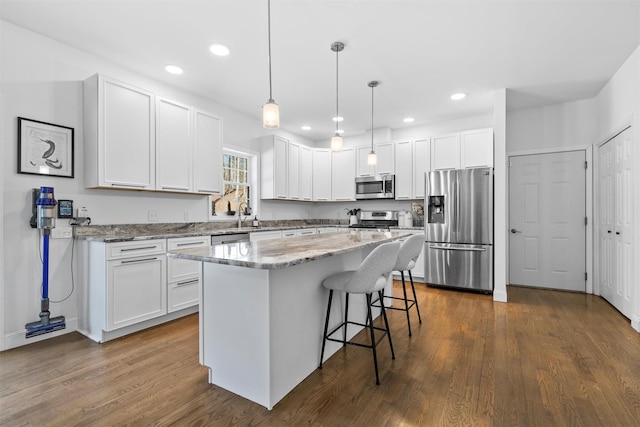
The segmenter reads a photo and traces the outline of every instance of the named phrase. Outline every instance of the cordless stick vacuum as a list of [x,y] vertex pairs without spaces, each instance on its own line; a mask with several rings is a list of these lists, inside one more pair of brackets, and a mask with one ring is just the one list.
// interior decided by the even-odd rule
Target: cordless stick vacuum
[[37,215],[37,228],[42,231],[43,241],[43,257],[42,280],[41,309],[39,314],[40,320],[25,324],[26,334],[26,338],[28,338],[66,328],[66,324],[64,316],[50,317],[49,307],[48,286],[49,254],[49,239],[51,231],[55,226],[56,210],[55,208],[57,203],[54,196],[52,187],[41,187],[39,197],[36,201]]

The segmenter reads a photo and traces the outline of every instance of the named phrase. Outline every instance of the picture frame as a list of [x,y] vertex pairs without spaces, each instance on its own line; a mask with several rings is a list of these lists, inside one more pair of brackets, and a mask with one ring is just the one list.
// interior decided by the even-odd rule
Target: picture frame
[[41,175],[69,178],[74,178],[74,128],[18,117],[18,173],[24,174]]

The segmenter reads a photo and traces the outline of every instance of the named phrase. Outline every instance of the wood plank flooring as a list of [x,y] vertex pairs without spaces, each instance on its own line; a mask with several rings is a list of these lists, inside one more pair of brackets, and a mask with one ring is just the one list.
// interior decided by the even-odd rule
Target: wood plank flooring
[[418,326],[416,313],[412,312],[413,337],[408,337],[404,312],[389,311],[397,360],[392,360],[386,342],[379,346],[381,385],[376,387],[370,350],[349,346],[335,354],[321,369],[314,372],[270,411],[260,406],[207,383],[207,369],[198,364],[197,314],[101,345],[74,333],[0,353],[0,426],[56,426],[167,425],[227,426],[231,425],[408,426],[640,426],[640,335],[631,328],[628,320],[601,298],[589,295],[509,286],[509,304],[494,303],[491,296],[416,286],[424,323]]

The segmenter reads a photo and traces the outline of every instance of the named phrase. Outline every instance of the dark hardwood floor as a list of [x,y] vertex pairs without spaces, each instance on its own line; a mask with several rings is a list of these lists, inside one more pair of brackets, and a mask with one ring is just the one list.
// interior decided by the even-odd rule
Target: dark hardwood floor
[[640,426],[640,335],[630,327],[629,321],[602,299],[590,295],[513,287],[509,288],[509,304],[494,303],[491,296],[428,288],[420,284],[417,289],[424,322],[420,326],[413,311],[413,337],[408,338],[404,312],[389,311],[396,356],[392,361],[386,343],[379,346],[381,385],[375,386],[370,350],[349,346],[332,357],[270,411],[258,405],[207,383],[207,369],[198,364],[197,314],[101,345],[74,333],[0,353],[0,426],[169,425],[225,426],[232,425],[485,426]]

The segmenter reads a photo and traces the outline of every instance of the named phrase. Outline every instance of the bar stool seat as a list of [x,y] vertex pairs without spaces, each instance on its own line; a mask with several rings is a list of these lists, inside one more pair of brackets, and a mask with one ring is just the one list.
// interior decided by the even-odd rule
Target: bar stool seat
[[[323,359],[326,341],[341,342],[343,346],[347,344],[370,348],[372,351],[377,385],[379,382],[376,347],[381,340],[386,336],[388,339],[393,360],[395,357],[385,309],[381,307],[381,312],[384,322],[384,328],[374,326],[371,307],[372,293],[377,293],[380,299],[383,295],[382,291],[396,263],[401,242],[389,242],[377,246],[363,261],[357,270],[340,272],[327,277],[322,283],[323,287],[329,289],[329,295],[323,337],[323,343],[320,358],[319,369],[322,369]],[[367,314],[366,324],[348,320],[349,294],[365,294]],[[329,332],[328,330],[332,300],[334,291],[345,292],[345,309],[343,321]],[[347,341],[346,336],[348,324],[369,328],[370,344],[365,344]],[[343,333],[342,339],[333,338],[332,335],[341,329]],[[377,341],[375,337],[375,330],[384,332]]]
[[[382,300],[395,300],[402,301],[405,305],[399,307],[389,306],[387,309],[397,310],[406,312],[407,321],[409,336],[412,336],[410,320],[410,309],[415,307],[418,317],[419,323],[421,323],[421,317],[413,280],[411,270],[416,266],[416,261],[422,250],[424,243],[424,235],[420,234],[416,234],[411,236],[402,243],[395,266],[392,271],[400,271],[402,282],[403,297],[397,297],[389,295],[383,295]],[[407,293],[404,273],[406,270],[409,275],[411,288],[413,295],[413,299],[407,298]],[[380,304],[380,298],[372,302],[374,307],[379,307],[385,304]]]

